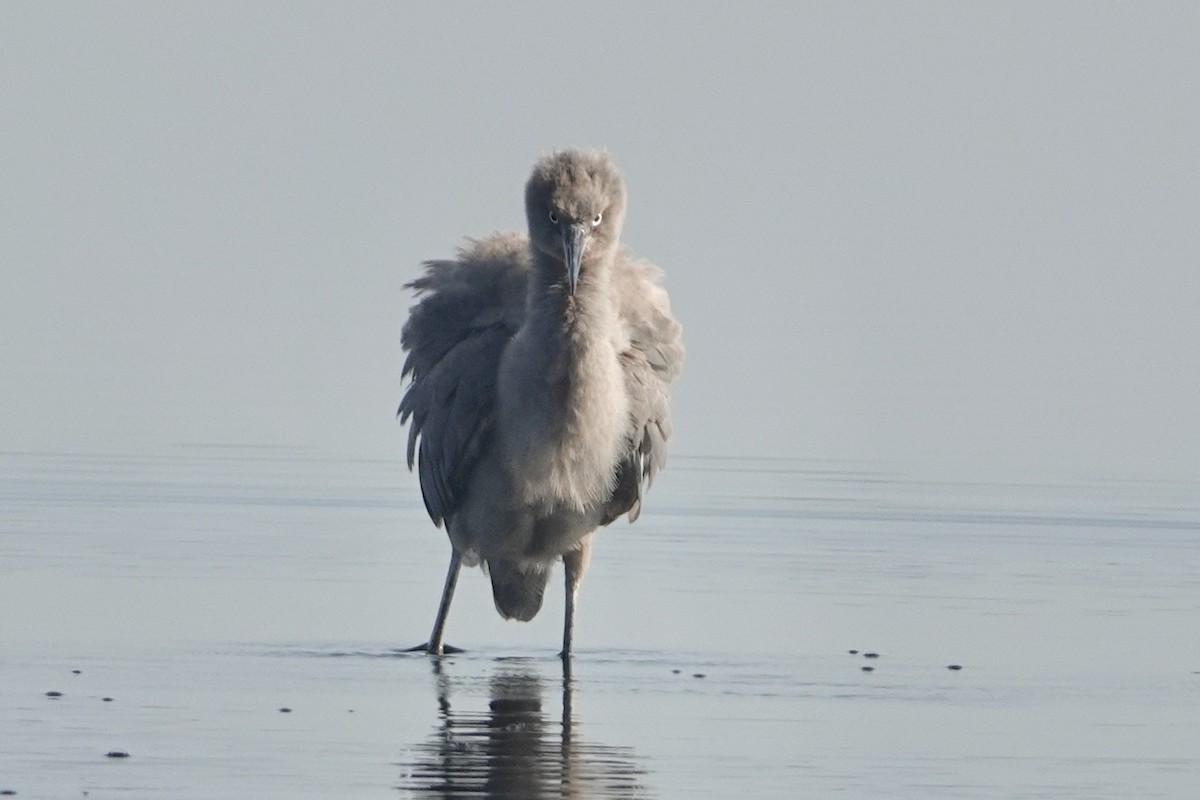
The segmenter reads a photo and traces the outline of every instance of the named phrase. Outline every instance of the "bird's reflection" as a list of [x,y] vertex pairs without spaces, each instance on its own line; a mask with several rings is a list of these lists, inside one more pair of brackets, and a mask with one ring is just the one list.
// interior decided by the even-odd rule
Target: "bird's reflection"
[[545,711],[545,681],[533,662],[515,660],[497,661],[487,677],[490,699],[486,712],[455,710],[451,702],[452,693],[469,694],[470,684],[482,675],[454,677],[440,659],[434,661],[439,719],[434,734],[414,747],[400,788],[421,797],[458,798],[643,798],[652,796],[642,782],[644,775],[630,749],[585,743],[576,735],[579,724],[572,711],[573,684],[569,669],[563,670],[561,718],[556,720]]

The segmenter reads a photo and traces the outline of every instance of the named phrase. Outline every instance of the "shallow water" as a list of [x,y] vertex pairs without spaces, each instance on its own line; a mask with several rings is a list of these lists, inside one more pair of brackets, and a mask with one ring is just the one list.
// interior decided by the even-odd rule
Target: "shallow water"
[[447,637],[468,652],[438,661],[396,650],[426,639],[449,548],[424,515],[413,478],[396,463],[332,460],[288,449],[179,448],[152,456],[0,455],[0,787],[23,797],[702,797],[1191,798],[1200,782],[1200,496],[1197,486],[1163,483],[919,479],[880,464],[676,458],[653,491],[638,525],[617,524],[601,533],[583,590],[572,674],[556,659],[563,603],[556,592],[530,625],[500,621],[479,571],[463,574]]

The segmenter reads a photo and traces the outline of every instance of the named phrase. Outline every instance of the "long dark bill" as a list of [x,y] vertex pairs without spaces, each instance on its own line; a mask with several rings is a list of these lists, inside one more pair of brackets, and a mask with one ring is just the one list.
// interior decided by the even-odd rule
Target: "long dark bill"
[[568,292],[572,295],[576,292],[583,257],[591,232],[587,225],[581,224],[573,224],[565,227],[562,232],[564,259],[567,275]]

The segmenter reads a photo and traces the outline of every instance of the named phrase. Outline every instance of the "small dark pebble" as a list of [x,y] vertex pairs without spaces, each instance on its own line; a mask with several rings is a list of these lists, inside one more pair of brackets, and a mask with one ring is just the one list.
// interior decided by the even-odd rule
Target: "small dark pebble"
[[962,666],[958,664],[951,664],[946,667],[950,670],[957,671],[962,669]]
[[10,789],[4,789],[0,791],[0,796],[14,796],[18,793],[14,790]]
[[104,702],[112,702],[114,698],[110,697],[107,697],[107,696],[102,698],[103,703]]
[[874,671],[874,667],[872,666],[866,665],[861,667],[861,670],[865,672],[869,672]]
[[58,698],[63,696],[61,691],[48,691],[44,693],[46,697],[54,698]]
[[879,654],[875,652],[867,652],[863,654],[864,658],[871,658],[869,659],[879,658]]
[[291,713],[292,709],[289,707],[282,707],[279,709],[280,713]]
[[81,674],[81,670],[77,669],[73,669],[72,672],[73,674],[77,675]]
[[851,649],[847,651],[849,652],[848,653],[852,655],[857,655],[860,651],[856,649]]
[[672,669],[672,674],[680,674],[682,670],[678,669]]
[[116,759],[130,758],[130,753],[123,751],[114,751],[116,750],[107,752],[105,757]]
[[699,678],[701,679],[706,677],[706,673],[694,673],[693,676],[695,678]]

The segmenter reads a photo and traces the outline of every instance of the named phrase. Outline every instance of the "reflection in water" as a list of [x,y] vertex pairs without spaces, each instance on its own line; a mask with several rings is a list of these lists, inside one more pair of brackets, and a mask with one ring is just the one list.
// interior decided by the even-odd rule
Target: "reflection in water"
[[464,798],[642,798],[652,796],[640,782],[643,775],[631,749],[590,744],[578,740],[571,702],[572,682],[568,668],[562,676],[562,720],[549,719],[543,709],[544,681],[532,665],[518,661],[501,661],[490,679],[490,700],[487,712],[455,711],[451,705],[451,693],[455,683],[439,660],[434,660],[439,709],[437,730],[427,741],[414,746],[415,756],[405,762],[406,774],[400,788],[421,797]]

